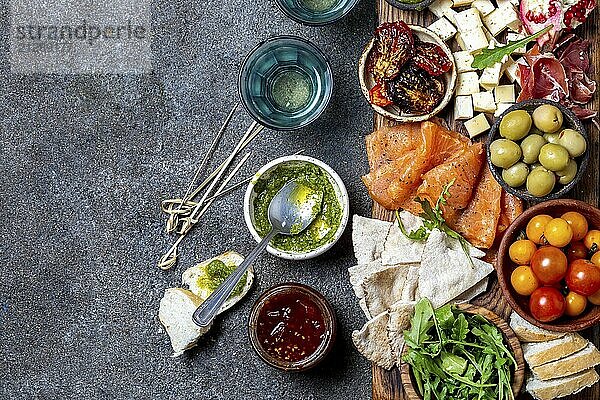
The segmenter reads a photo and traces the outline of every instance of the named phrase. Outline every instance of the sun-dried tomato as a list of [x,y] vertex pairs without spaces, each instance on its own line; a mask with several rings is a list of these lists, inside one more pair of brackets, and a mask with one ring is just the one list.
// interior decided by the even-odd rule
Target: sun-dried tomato
[[369,92],[369,96],[371,104],[376,105],[381,107],[385,107],[393,104],[392,100],[388,96],[385,89],[384,85],[378,82]]
[[424,70],[432,76],[438,76],[448,71],[452,68],[452,62],[444,50],[437,44],[429,42],[420,42],[415,45],[415,54],[411,61],[416,66]]
[[375,32],[375,53],[371,65],[372,73],[375,79],[379,81],[392,79],[397,76],[403,66],[414,54],[414,39],[411,29],[402,21],[390,23],[385,23],[379,26]]
[[405,111],[419,115],[430,113],[441,101],[445,93],[445,83],[440,78],[429,75],[426,71],[410,65],[400,71],[402,72],[393,80],[386,83],[386,91],[395,104]]

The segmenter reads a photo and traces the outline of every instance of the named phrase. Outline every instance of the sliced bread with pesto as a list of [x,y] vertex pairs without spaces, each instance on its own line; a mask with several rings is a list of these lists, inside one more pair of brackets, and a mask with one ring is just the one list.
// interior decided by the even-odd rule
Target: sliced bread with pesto
[[[188,286],[189,290],[197,296],[203,301],[207,299],[210,295],[241,263],[244,259],[241,255],[232,250],[212,258],[187,269],[182,275],[182,284]],[[227,301],[223,305],[219,310],[219,314],[230,308],[242,299],[251,288],[254,278],[254,271],[252,265],[247,272],[242,278]]]

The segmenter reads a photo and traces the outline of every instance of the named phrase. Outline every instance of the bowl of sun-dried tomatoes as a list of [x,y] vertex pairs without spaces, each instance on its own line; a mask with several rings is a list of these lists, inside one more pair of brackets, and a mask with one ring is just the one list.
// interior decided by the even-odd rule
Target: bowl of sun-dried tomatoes
[[375,31],[374,37],[365,48],[359,62],[359,76],[362,92],[376,112],[386,117],[400,122],[423,121],[437,114],[448,105],[452,97],[456,83],[457,73],[452,52],[444,42],[436,34],[421,26],[405,24],[402,20],[390,23],[383,23]]

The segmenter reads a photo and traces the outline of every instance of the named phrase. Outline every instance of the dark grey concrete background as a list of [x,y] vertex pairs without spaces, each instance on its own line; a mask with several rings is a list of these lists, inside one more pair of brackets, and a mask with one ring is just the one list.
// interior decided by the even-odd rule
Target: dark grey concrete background
[[[353,213],[368,214],[371,204],[358,176],[367,169],[363,138],[372,125],[371,110],[360,94],[354,65],[375,24],[374,0],[363,0],[346,19],[328,27],[306,28],[286,18],[271,0],[178,0],[153,3],[153,40],[154,74],[142,76],[11,76],[7,55],[8,14],[5,2],[0,10],[0,371],[0,399],[118,398],[197,399],[365,399],[370,397],[370,366],[354,349],[349,335],[364,322],[348,282],[346,268],[353,264],[349,230],[329,253],[311,262],[289,262],[265,255],[256,263],[257,282],[249,297],[221,318],[195,349],[178,359],[172,359],[169,341],[157,319],[158,304],[165,288],[177,285],[183,268],[231,248],[247,254],[254,244],[243,222],[241,191],[214,204],[210,214],[184,243],[179,267],[169,272],[159,271],[155,262],[172,241],[163,232],[164,218],[159,209],[160,200],[182,194],[192,172],[229,109],[237,99],[235,78],[242,58],[259,41],[275,34],[297,34],[311,39],[330,56],[335,79],[334,96],[326,113],[314,125],[296,132],[266,132],[253,143],[251,162],[239,176],[248,176],[269,160],[301,149],[331,165],[347,184]],[[283,281],[305,282],[323,292],[337,311],[340,330],[335,350],[322,366],[302,374],[281,373],[264,365],[251,350],[245,329],[251,304],[265,288]],[[251,120],[240,110],[218,154],[223,158]]]

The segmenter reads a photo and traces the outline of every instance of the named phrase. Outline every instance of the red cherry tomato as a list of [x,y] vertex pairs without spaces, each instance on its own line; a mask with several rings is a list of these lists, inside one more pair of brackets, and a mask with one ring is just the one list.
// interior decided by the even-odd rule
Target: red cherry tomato
[[584,296],[591,296],[600,290],[600,269],[591,262],[587,260],[574,260],[569,266],[569,268],[565,278],[567,285],[569,289]]
[[529,304],[530,312],[532,313],[533,317],[542,322],[549,322],[557,319],[561,317],[565,311],[566,307],[566,301],[560,291],[552,287],[540,287],[533,292],[530,298]]
[[532,257],[531,262],[531,266],[538,279],[542,284],[551,285],[560,281],[565,275],[567,271],[568,264],[566,255],[560,249],[550,246],[546,246],[537,250]]
[[576,242],[572,242],[569,246],[566,251],[568,261],[571,262],[578,259],[583,259],[587,258],[588,250],[581,240]]

